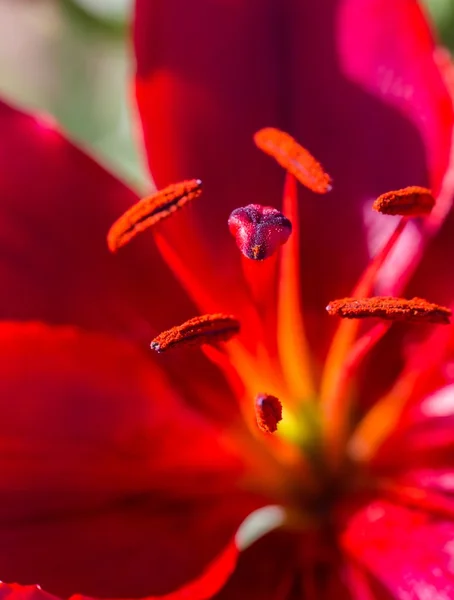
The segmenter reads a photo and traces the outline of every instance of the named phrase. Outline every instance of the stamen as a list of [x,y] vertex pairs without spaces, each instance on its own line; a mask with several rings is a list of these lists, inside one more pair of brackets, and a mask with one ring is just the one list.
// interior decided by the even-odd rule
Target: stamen
[[256,397],[255,404],[255,408],[257,423],[260,430],[265,433],[273,433],[277,431],[277,425],[282,419],[282,405],[278,398],[272,395],[266,394],[260,394]]
[[263,260],[270,257],[277,251],[278,247],[287,241],[292,231],[292,224],[281,212],[272,207],[263,206],[258,204],[250,204],[245,207],[241,207],[234,210],[229,217],[228,222],[230,231],[235,238],[238,247],[246,258],[254,260]]
[[281,166],[295,176],[301,184],[315,192],[321,194],[328,192],[332,189],[330,176],[324,170],[321,164],[303,147],[292,137],[287,133],[272,127],[259,130],[254,136],[254,141],[258,148],[274,158]]
[[[324,430],[323,435],[328,460],[333,468],[337,468],[340,456],[344,455],[344,447],[348,438],[349,422],[353,397],[348,394],[348,388],[361,359],[375,344],[386,331],[385,327],[379,329],[379,325],[354,343],[359,331],[360,323],[359,317],[351,317],[342,320],[338,326],[331,345],[325,364],[322,377],[320,393],[320,402],[323,415]],[[407,215],[400,218],[394,231],[378,253],[374,256],[352,291],[350,300],[354,301],[363,300],[372,293],[379,272],[403,233],[411,215]],[[451,313],[443,312],[441,322],[446,323]],[[337,314],[335,303],[330,303],[331,314]],[[396,319],[395,311],[392,317],[387,309],[388,319]],[[433,315],[419,320],[429,322]],[[401,318],[415,321],[406,314]],[[376,314],[367,316],[382,316]]]
[[380,213],[390,215],[398,215],[414,217],[428,215],[432,210],[435,204],[435,199],[429,189],[417,186],[411,186],[403,189],[388,192],[378,197],[374,202],[372,208]]
[[371,317],[375,317],[395,321],[404,321],[416,323],[425,323],[446,324],[450,323],[451,310],[445,307],[430,303],[425,300],[416,297],[410,300],[406,299],[390,297],[374,297],[370,298],[347,298],[331,301],[326,308],[329,314],[349,319],[358,319]]
[[192,345],[213,344],[220,341],[227,341],[240,332],[240,323],[235,317],[219,313],[217,314],[209,314],[193,318],[180,325],[163,332],[151,341],[150,347],[157,352],[161,353],[177,346],[188,345]]
[[[348,396],[344,393],[349,381],[353,375],[350,368],[344,373],[346,361],[354,348],[355,341],[360,325],[360,321],[352,319],[343,319],[340,323],[335,334],[326,360],[321,382],[320,401],[324,416],[325,430],[324,434],[329,460],[334,466],[343,452],[343,446],[346,442],[350,410],[349,405],[350,401]],[[392,250],[395,246],[409,221],[407,217],[401,217],[394,231],[379,252],[374,256],[352,291],[352,297],[361,298],[369,296],[372,292],[377,275]]]
[[112,226],[108,232],[107,241],[110,251],[114,252],[127,243],[139,233],[168,217],[173,213],[183,207],[186,203],[199,197],[202,192],[202,182],[197,179],[193,179],[174,184],[156,192],[150,196],[142,199],[125,212]]

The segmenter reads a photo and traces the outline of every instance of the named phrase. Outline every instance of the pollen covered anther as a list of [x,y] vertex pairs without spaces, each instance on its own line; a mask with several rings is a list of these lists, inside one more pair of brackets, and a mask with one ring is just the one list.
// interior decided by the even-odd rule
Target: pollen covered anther
[[222,341],[227,341],[239,332],[240,328],[240,323],[234,316],[218,313],[204,315],[193,318],[160,334],[152,340],[150,347],[157,352],[161,353],[178,346],[189,345],[213,344]]
[[139,233],[154,225],[158,222],[166,218],[189,202],[200,196],[202,192],[202,182],[196,178],[170,185],[139,201],[124,213],[111,227],[108,233],[107,240],[109,249],[114,252],[127,243]]
[[278,398],[272,395],[263,393],[258,395],[257,396],[255,402],[255,410],[258,427],[263,433],[273,433],[277,431],[278,424],[282,419],[282,405]]
[[397,215],[413,217],[428,215],[432,210],[435,204],[435,199],[429,189],[417,186],[411,186],[399,190],[387,192],[378,197],[373,203],[372,208],[380,213],[390,215]]
[[231,214],[228,220],[229,230],[235,238],[238,247],[246,258],[254,260],[263,260],[270,257],[276,252],[280,245],[284,244],[288,239],[292,231],[292,223],[280,211],[272,207],[264,206],[257,204],[251,204],[246,206],[235,209]]
[[395,321],[404,321],[416,323],[423,323],[446,324],[450,323],[451,310],[445,307],[428,302],[420,298],[406,299],[391,297],[373,297],[369,298],[347,298],[335,300],[329,303],[326,309],[330,315],[338,316],[349,319],[359,319],[372,317]]
[[330,176],[324,170],[321,164],[313,157],[311,153],[302,146],[292,137],[289,134],[278,129],[269,127],[259,130],[254,136],[254,141],[258,148],[274,158],[282,167],[295,176],[300,183],[311,190],[316,193],[323,194],[332,189]]

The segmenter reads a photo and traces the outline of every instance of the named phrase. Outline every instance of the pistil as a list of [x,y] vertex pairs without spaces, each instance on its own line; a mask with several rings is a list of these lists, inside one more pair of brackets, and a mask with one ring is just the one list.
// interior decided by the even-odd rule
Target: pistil
[[228,224],[230,231],[235,238],[238,247],[245,257],[254,260],[263,260],[272,256],[281,245],[286,243],[292,231],[292,223],[278,210],[272,207],[255,204],[251,204],[244,207],[239,207],[232,212],[228,220]]

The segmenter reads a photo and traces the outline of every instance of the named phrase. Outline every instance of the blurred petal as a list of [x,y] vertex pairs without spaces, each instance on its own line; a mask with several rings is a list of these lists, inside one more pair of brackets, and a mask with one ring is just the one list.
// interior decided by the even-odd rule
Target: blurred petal
[[[363,390],[360,396],[366,400],[363,406],[366,410],[353,435],[350,444],[350,453],[361,461],[370,459],[378,451],[378,461],[385,459],[397,464],[408,458],[414,460],[412,453],[409,449],[407,434],[420,440],[421,450],[424,446],[424,432],[427,428],[433,432],[432,442],[442,445],[442,431],[447,429],[447,422],[436,422],[436,412],[441,410],[441,402],[449,406],[450,388],[447,384],[454,379],[452,365],[454,354],[454,325],[426,328],[410,331],[408,327],[397,328],[384,338],[378,353],[372,353],[369,369],[362,382]],[[405,343],[403,347],[405,356],[396,352],[396,346],[402,351],[402,337]],[[402,450],[397,456],[394,450],[397,444]]]
[[413,511],[381,501],[377,501],[367,506],[353,517],[342,537],[342,542],[345,549],[360,564],[367,568],[393,595],[397,599],[403,600],[425,598],[448,600],[454,596],[454,573],[453,569],[454,547],[453,541],[454,531],[454,523],[433,518],[421,512]]
[[[2,134],[0,144],[0,275],[2,283],[0,298],[0,319],[39,320],[54,324],[75,324],[88,329],[113,333],[136,340],[146,348],[156,334],[195,315],[196,309],[163,261],[155,247],[151,233],[113,256],[107,249],[106,236],[111,223],[136,199],[136,195],[64,138],[50,118],[28,115],[0,102],[0,122]],[[220,372],[196,349],[168,358],[163,356],[160,361],[171,372],[175,385],[183,389],[187,400],[218,419],[232,413],[233,399]]]
[[245,516],[257,506],[257,500],[233,487],[244,468],[239,459],[224,447],[218,431],[184,407],[161,370],[130,344],[101,334],[84,333],[73,328],[52,328],[38,324],[3,323],[0,327],[0,398],[2,418],[0,424],[0,534],[2,541],[0,553],[1,579],[25,584],[38,583],[48,591],[65,597],[74,593],[105,597],[134,597],[171,592],[200,575],[210,561],[224,548]]
[[[371,0],[365,4],[360,0],[344,0],[339,11],[338,33],[341,64],[346,75],[366,91],[384,101],[387,105],[395,107],[413,123],[420,134],[426,150],[429,182],[434,194],[438,195],[449,160],[451,144],[453,119],[452,102],[434,58],[435,49],[429,25],[418,3],[411,0],[397,0],[390,11],[386,0]],[[404,160],[394,164],[382,159],[381,163],[386,170],[404,169],[407,158],[415,150],[407,147]],[[418,177],[418,172],[412,172],[413,177]]]
[[[233,540],[232,540],[215,559],[209,564],[200,577],[174,592],[154,597],[148,596],[145,600],[207,600],[213,597],[223,585],[234,569],[237,561],[238,551]],[[45,592],[37,585],[22,586],[18,584],[7,584],[0,582],[0,600],[58,600],[58,598]],[[71,596],[70,600],[93,600],[92,597],[78,594]]]
[[351,594],[352,600],[394,600],[394,596],[391,594],[382,586],[363,568],[352,561],[351,561],[346,564],[346,577],[348,585],[348,588]]
[[0,600],[58,600],[56,596],[54,596],[44,591],[38,585],[30,585],[24,586],[17,584],[7,584],[0,581]]
[[194,309],[151,243],[135,248],[136,254],[126,251],[114,256],[107,251],[106,236],[110,225],[127,207],[136,201],[136,195],[64,138],[49,117],[28,115],[0,102],[0,122],[2,134],[0,148],[0,274],[3,290],[0,299],[0,316],[4,319],[36,319],[56,324],[73,323],[87,328],[119,333],[148,342],[152,333],[174,323],[180,310],[187,316]]
[[247,598],[251,600],[286,600],[296,579],[297,561],[297,537],[287,532],[277,531],[269,534],[258,541],[240,554],[238,566],[233,575],[223,590],[216,596],[216,600],[233,600],[237,598]]
[[236,565],[238,557],[238,550],[233,539],[222,553],[213,561],[210,564],[200,577],[183,588],[165,596],[165,600],[186,600],[191,597],[195,600],[210,600],[219,591],[231,575]]
[[[251,138],[255,130],[270,124],[287,130],[314,153],[334,178],[334,191],[325,199],[306,197],[301,210],[303,253],[302,271],[305,307],[310,311],[311,337],[320,342],[320,318],[324,320],[323,330],[328,332],[324,308],[330,299],[348,292],[367,259],[363,206],[382,192],[412,184],[427,184],[429,179],[436,190],[449,160],[453,116],[451,100],[433,57],[434,45],[417,3],[411,0],[361,2],[357,0],[324,0],[317,3],[266,0],[209,2],[204,0],[188,3],[182,0],[137,0],[135,39],[137,62],[136,90],[150,166],[158,186],[186,177],[200,177],[205,183],[205,198],[194,206],[183,236],[184,223],[169,223],[163,230],[176,248],[186,249],[187,263],[198,269],[188,250],[190,235],[193,245],[203,238],[205,261],[203,275],[216,298],[225,285],[238,290],[241,283],[240,258],[225,223],[232,208],[254,202],[278,205],[284,173],[254,148]],[[222,285],[216,284],[218,265],[222,264]],[[329,267],[330,277],[319,277]],[[235,302],[234,293],[227,300]]]

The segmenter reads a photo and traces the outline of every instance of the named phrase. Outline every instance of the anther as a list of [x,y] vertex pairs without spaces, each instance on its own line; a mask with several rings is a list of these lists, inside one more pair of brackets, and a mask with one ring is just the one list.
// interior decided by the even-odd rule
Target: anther
[[266,394],[260,394],[256,397],[255,404],[255,410],[257,422],[259,429],[265,433],[274,433],[277,429],[278,424],[282,419],[282,405],[278,398],[272,395]]
[[213,344],[222,341],[227,341],[240,332],[240,323],[234,316],[220,314],[209,314],[193,318],[180,325],[163,332],[151,341],[150,347],[157,352],[161,353],[178,346],[187,345],[192,345]]
[[347,298],[331,301],[326,308],[329,314],[349,319],[359,319],[373,317],[396,321],[406,321],[416,323],[425,323],[446,324],[450,323],[451,310],[445,307],[430,303],[425,300],[420,298],[406,299],[390,297],[373,297],[369,298]]
[[378,197],[374,202],[372,208],[380,213],[390,215],[399,215],[412,217],[428,215],[432,210],[435,204],[435,200],[430,190],[417,186],[411,186],[403,189],[388,192]]
[[274,208],[264,206],[257,204],[250,204],[245,207],[241,207],[234,210],[228,219],[228,223],[230,231],[235,238],[238,247],[247,258],[254,260],[263,260],[273,255],[280,245],[284,244],[288,239],[292,230],[292,223],[281,212]]
[[295,176],[301,184],[315,192],[321,194],[328,192],[332,189],[330,176],[324,170],[321,164],[302,146],[292,137],[287,133],[272,127],[259,130],[254,136],[254,141],[257,147],[274,158],[282,167]]
[[112,226],[108,232],[107,241],[109,249],[113,252],[127,243],[136,235],[166,218],[189,202],[200,196],[202,191],[202,182],[197,179],[193,179],[174,184],[156,192],[150,196],[142,199],[125,212]]

